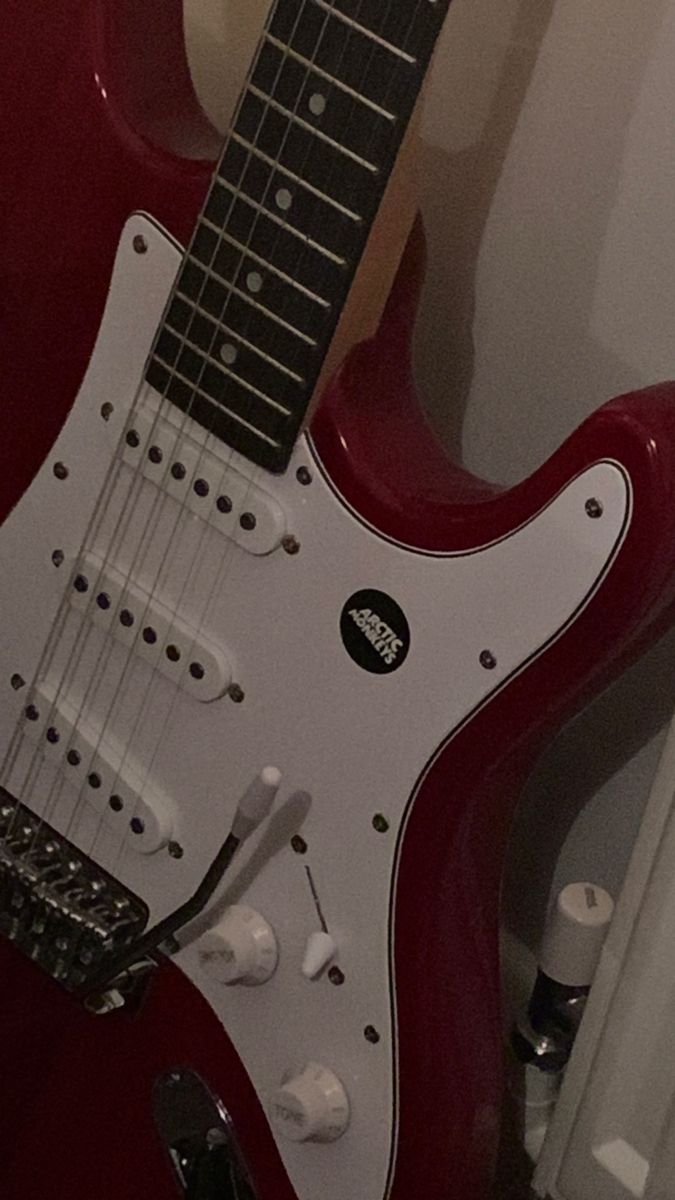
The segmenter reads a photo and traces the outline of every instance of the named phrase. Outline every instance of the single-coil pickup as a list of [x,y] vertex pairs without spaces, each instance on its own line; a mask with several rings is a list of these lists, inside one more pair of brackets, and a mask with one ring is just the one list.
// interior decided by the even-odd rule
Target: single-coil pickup
[[255,555],[265,555],[279,547],[286,532],[285,516],[279,504],[266,492],[188,437],[168,421],[145,411],[140,411],[132,417],[125,434],[124,460],[176,500],[201,517],[242,548]]
[[98,813],[105,824],[119,830],[133,849],[143,854],[153,853],[167,844],[174,836],[174,808],[171,800],[149,781],[143,781],[141,773],[120,747],[84,719],[69,701],[57,698],[55,688],[44,682],[36,688],[24,711],[24,733],[57,768],[64,779],[78,790],[81,798]]
[[90,554],[81,560],[71,576],[70,601],[73,607],[87,614],[93,623],[129,647],[152,667],[172,681],[181,689],[203,702],[211,701],[223,695],[232,682],[231,666],[223,652],[199,632],[180,619],[159,601],[125,578],[121,572]]

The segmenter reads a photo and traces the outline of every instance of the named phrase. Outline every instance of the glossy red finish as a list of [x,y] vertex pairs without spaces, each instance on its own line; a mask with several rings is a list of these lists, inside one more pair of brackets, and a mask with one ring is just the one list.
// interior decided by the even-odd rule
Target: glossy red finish
[[400,1076],[400,1148],[392,1193],[393,1200],[419,1195],[440,1200],[474,1200],[487,1195],[499,1129],[503,1045],[498,962],[498,918],[501,875],[512,814],[523,783],[534,762],[556,730],[675,619],[675,383],[666,383],[615,399],[593,414],[533,476],[510,490],[494,488],[447,461],[424,421],[415,396],[411,365],[412,332],[424,261],[423,235],[417,225],[377,338],[354,351],[318,412],[312,432],[316,448],[343,497],[382,533],[416,547],[448,551],[478,546],[508,533],[538,512],[572,478],[599,459],[613,459],[625,467],[633,486],[633,517],[625,543],[599,592],[566,633],[480,710],[448,742],[420,782],[401,845],[394,920]]
[[[599,458],[613,457],[631,474],[635,512],[626,541],[601,590],[566,633],[464,725],[421,778],[402,843],[394,918],[400,1070],[400,1133],[391,1200],[479,1200],[487,1195],[499,1120],[501,1043],[496,933],[500,877],[511,812],[523,776],[548,736],[672,619],[675,600],[675,385],[665,385],[614,401],[595,414],[534,477],[504,493],[448,463],[421,418],[411,378],[410,339],[424,259],[417,230],[377,338],[354,352],[314,418],[313,438],[326,470],[349,502],[383,533],[421,548],[454,550],[491,541],[533,516],[572,477]],[[164,109],[189,113],[200,126],[182,52],[179,0],[49,0],[5,0],[0,58],[0,106],[16,118],[3,123],[0,178],[0,517],[15,503],[38,468],[68,412],[93,344],[120,230],[129,211],[145,207],[182,240],[186,239],[208,181],[206,164],[182,160],[148,140],[158,88]],[[200,1071],[231,1109],[262,1200],[295,1200],[252,1088],[223,1030],[197,992],[173,966],[163,971],[138,1016],[91,1017],[2,943],[0,1153],[3,1200],[146,1200],[169,1200],[176,1193],[151,1122],[149,1100],[155,1074],[181,1062]],[[162,70],[151,71],[157,45],[165,56]],[[144,55],[132,50],[145,37]]]
[[[0,129],[0,359],[2,370],[2,437],[0,441],[0,519],[26,487],[58,433],[84,373],[99,326],[121,229],[131,211],[142,209],[150,212],[182,242],[189,236],[210,177],[210,164],[182,159],[150,141],[150,131],[161,127],[168,139],[185,140],[190,129],[196,142],[203,143],[205,122],[192,92],[184,52],[181,0],[105,0],[51,0],[47,6],[22,0],[4,0],[0,44],[0,110],[7,116]],[[179,111],[183,121],[166,118]]]

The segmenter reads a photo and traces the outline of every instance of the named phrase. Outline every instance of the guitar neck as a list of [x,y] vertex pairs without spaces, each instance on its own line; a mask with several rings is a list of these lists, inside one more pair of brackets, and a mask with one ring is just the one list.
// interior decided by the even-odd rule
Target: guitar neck
[[277,0],[266,24],[200,219],[187,250],[146,370],[146,378],[161,394],[250,461],[276,472],[284,471],[306,412],[413,109],[450,0],[335,0]]

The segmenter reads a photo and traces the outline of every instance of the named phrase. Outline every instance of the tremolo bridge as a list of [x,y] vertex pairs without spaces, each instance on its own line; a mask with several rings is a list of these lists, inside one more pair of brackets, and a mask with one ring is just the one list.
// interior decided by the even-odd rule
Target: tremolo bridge
[[81,988],[92,971],[101,968],[107,959],[113,959],[139,936],[147,924],[148,908],[143,902],[79,851],[74,845],[0,787],[0,930],[39,966],[70,991]]

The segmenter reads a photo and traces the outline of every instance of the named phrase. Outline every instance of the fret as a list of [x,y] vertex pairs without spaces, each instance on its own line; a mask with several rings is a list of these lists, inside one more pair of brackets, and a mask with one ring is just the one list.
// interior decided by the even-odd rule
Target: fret
[[[396,97],[397,118],[410,112],[418,91],[422,72],[420,66],[393,55],[366,34],[331,16],[310,0],[286,0],[274,8],[267,31],[276,39],[349,87],[383,108],[389,109],[393,103],[392,97]],[[396,4],[406,4],[407,0],[395,0]],[[430,7],[426,0],[420,1]]]
[[318,134],[327,136],[361,160],[375,164],[389,161],[391,143],[399,132],[397,118],[338,82],[333,86],[331,75],[326,78],[313,73],[313,66],[304,57],[285,54],[268,39],[260,52],[252,76],[252,84],[290,112],[297,115]]
[[[225,241],[254,262],[264,267],[266,271],[271,271],[287,284],[298,290],[309,299],[324,309],[330,309],[330,302],[318,295],[283,271],[267,259],[255,253],[252,249],[236,239],[212,223],[207,218],[201,217],[201,224],[215,234],[220,241]],[[195,251],[195,245],[193,241],[193,256]]]
[[152,358],[146,374],[147,381],[162,395],[169,397],[177,406],[197,420],[215,434],[224,421],[234,424],[246,430],[249,434],[273,447],[280,447],[279,438],[273,436],[262,427],[262,423],[253,423],[212,396],[201,387],[176,372],[175,368],[169,369]]
[[371,204],[374,193],[377,173],[368,169],[353,155],[345,156],[328,142],[317,138],[315,131],[287,118],[277,105],[269,105],[249,88],[241,104],[232,136],[251,147],[270,164],[301,182],[312,194],[321,197],[344,212],[348,208],[354,219],[357,215],[360,221]]
[[[364,105],[377,115],[390,122],[394,122],[396,118],[395,114],[377,104],[362,93],[350,87],[340,79],[319,67],[316,63],[305,57],[267,32],[264,35],[266,42],[280,52],[280,57],[287,60],[289,58],[311,74],[316,76],[332,88],[336,88],[352,100]],[[258,60],[260,62],[261,54]]]
[[236,335],[251,340],[253,333],[256,341],[269,356],[285,362],[303,375],[317,348],[309,345],[290,333],[281,325],[272,321],[262,312],[251,307],[237,295],[230,292],[216,281],[208,281],[215,285],[213,292],[205,288],[197,297],[177,292],[166,316],[174,329],[190,335],[191,340],[201,346],[204,326],[195,333],[193,317],[219,325],[224,320]]
[[330,205],[337,211],[352,221],[361,224],[362,216],[308,182],[299,175],[282,165],[273,157],[249,142],[233,129],[230,138],[242,146],[251,154],[279,173],[292,183],[301,187],[323,202]]
[[[342,260],[350,260],[360,251],[363,223],[343,214],[335,204],[322,198],[320,189],[309,188],[291,178],[269,155],[253,154],[237,135],[231,136],[220,163],[204,213],[208,220],[223,228],[231,224],[232,191],[238,197],[248,198],[260,205],[266,213],[277,212],[282,222]],[[230,184],[232,189],[226,193],[219,185]]]
[[[197,310],[216,315],[210,305],[219,308],[221,316],[227,312],[228,296],[235,297],[276,324],[281,329],[302,341],[308,346],[313,347],[317,345],[316,340],[301,331],[245,292],[215,272],[198,264],[189,258],[183,270],[183,276],[187,276],[190,265],[198,268],[209,279],[202,289],[207,301],[202,305],[193,295],[178,288],[176,294],[188,302],[193,304]],[[197,290],[197,297],[201,298],[202,287]]]
[[[203,222],[188,255],[177,289],[191,298],[199,300],[204,282],[204,272],[234,294],[263,313],[310,346],[316,345],[322,333],[330,305],[320,305],[279,277],[262,271],[254,259],[242,254],[226,239],[217,237]],[[284,312],[292,316],[292,323],[283,316]]]
[[[206,345],[200,346],[184,335],[173,329],[166,321],[157,343],[160,348],[164,337],[174,337],[191,349],[204,352],[217,361],[222,357],[224,347],[229,345],[239,361],[242,356],[242,349],[251,353],[268,367],[281,374],[294,383],[303,386],[305,382],[302,377],[229,329],[224,323],[209,322],[212,329]],[[275,373],[267,377],[271,379],[271,390],[280,385]],[[160,357],[168,357],[160,352]]]
[[449,0],[302,0],[275,0],[202,214],[183,262],[146,370],[148,382],[193,419],[254,462],[275,472],[285,469],[396,154]]
[[280,103],[252,84],[248,84],[248,91],[266,106],[272,108],[287,119],[326,143],[334,150],[346,156],[368,171],[376,174],[379,169],[376,164],[372,163],[332,138],[321,130],[290,110]]
[[[337,19],[350,20],[406,53],[416,61],[427,61],[444,16],[445,5],[423,0],[368,0],[367,4],[361,0],[330,0],[329,8]],[[316,0],[323,7],[326,0]]]
[[[214,360],[210,360],[201,355],[203,367],[210,362],[219,371],[228,378],[233,380],[251,394],[286,417],[292,416],[291,410],[282,405],[230,370],[225,365]],[[155,349],[154,358],[161,366],[171,369],[179,379],[186,383],[199,385],[199,376],[195,381],[182,373],[180,362],[180,355],[178,362],[168,362],[164,360],[158,349]],[[184,342],[182,350],[195,354],[194,348]]]
[[374,41],[390,53],[410,64],[416,63],[415,57],[379,35],[374,31],[361,24],[341,11],[335,4],[330,4],[325,0],[310,0],[326,12],[331,18],[341,20],[352,29]]
[[[273,236],[283,243],[283,240],[294,242],[296,247],[303,251],[308,251],[320,258],[323,264],[329,264],[340,270],[347,266],[347,260],[313,238],[251,197],[245,194],[223,177],[218,177],[214,182],[214,193],[216,188],[226,189],[234,199],[228,227],[238,229],[240,238],[247,235],[241,231],[247,227],[251,233],[255,225],[255,233],[258,245],[265,234],[266,227],[272,225]],[[201,220],[209,220],[204,215]]]

